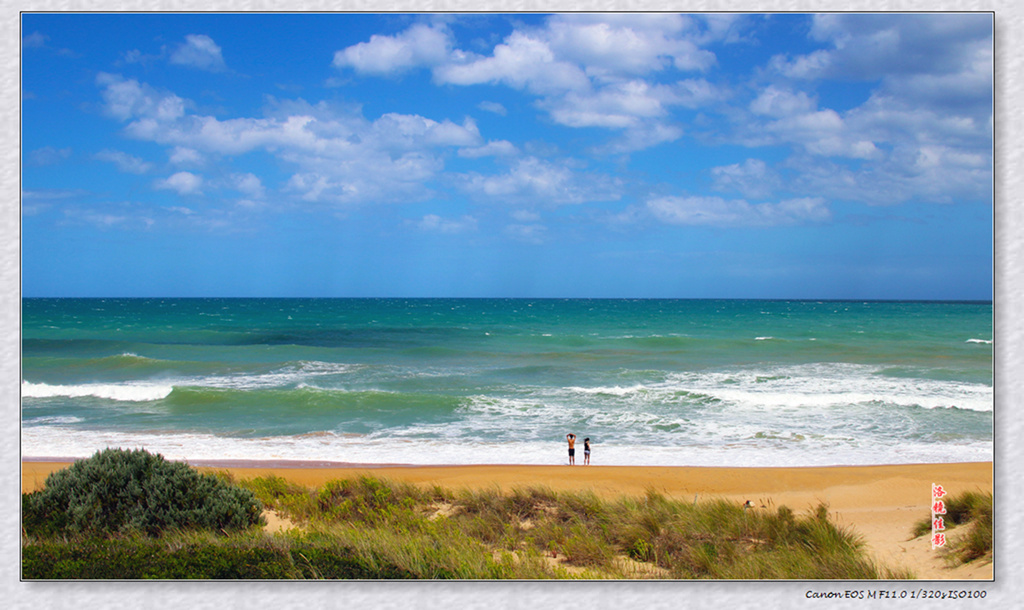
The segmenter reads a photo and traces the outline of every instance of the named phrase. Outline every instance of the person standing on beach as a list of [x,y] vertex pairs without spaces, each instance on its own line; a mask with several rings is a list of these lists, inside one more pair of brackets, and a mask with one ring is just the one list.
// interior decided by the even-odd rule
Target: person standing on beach
[[590,444],[590,438],[588,437],[584,439],[584,457],[585,459],[584,464],[589,466],[590,460],[591,449]]
[[570,433],[566,436],[568,443],[568,447],[569,465],[575,465],[574,455],[575,453],[574,446],[576,438],[576,434]]

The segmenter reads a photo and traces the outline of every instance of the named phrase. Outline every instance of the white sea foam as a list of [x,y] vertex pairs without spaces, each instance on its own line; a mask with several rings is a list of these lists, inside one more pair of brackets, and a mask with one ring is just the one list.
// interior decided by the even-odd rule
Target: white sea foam
[[993,404],[992,387],[988,385],[914,378],[903,378],[881,375],[879,369],[871,366],[835,363],[803,365],[731,372],[671,375],[668,383],[690,391],[702,393],[739,406],[760,408],[806,406],[851,405],[872,403],[931,408],[954,407],[979,411],[991,411]]
[[53,385],[42,383],[22,382],[22,397],[37,398],[68,397],[76,398],[87,397],[94,397],[118,401],[137,402],[143,402],[160,400],[166,398],[173,390],[173,385],[132,384],[93,384],[71,385]]
[[669,374],[664,381],[624,386],[568,387],[565,392],[580,394],[579,401],[596,398],[611,398],[627,402],[651,404],[679,402],[702,396],[708,401],[725,403],[735,408],[756,409],[839,406],[869,404],[886,404],[927,408],[944,408],[953,407],[978,411],[991,411],[993,407],[993,388],[987,385],[958,382],[881,376],[877,367],[837,363],[773,367],[725,372],[693,372]]
[[74,424],[83,421],[81,418],[72,416],[43,416],[41,417],[37,417],[24,419],[22,423],[29,425],[56,425],[54,426]]
[[965,341],[967,343],[969,343],[986,344],[990,345],[994,342],[991,340],[981,339],[973,338],[972,338]]
[[[106,447],[131,449],[142,448],[174,460],[226,460],[230,459],[327,461],[389,464],[564,464],[566,459],[564,438],[539,441],[502,443],[365,437],[331,434],[271,437],[251,439],[184,433],[155,434],[79,431],[55,427],[27,427],[22,430],[22,457],[86,457]],[[671,447],[648,444],[622,444],[594,443],[593,463],[602,465],[783,466],[814,466],[991,461],[993,448],[991,441],[966,444],[942,444],[893,440],[888,442],[792,443],[786,448],[767,451],[757,442]]]
[[180,385],[241,390],[254,390],[300,386],[315,378],[346,374],[361,369],[360,365],[314,361],[301,361],[264,373],[257,373],[211,376],[181,380]]
[[824,451],[839,454],[863,444],[911,441],[908,437],[923,438],[929,435],[915,416],[896,412],[899,407],[938,408],[949,407],[980,412],[992,411],[992,388],[985,385],[887,377],[869,366],[837,364],[833,365],[805,365],[723,373],[678,373],[666,375],[663,380],[624,386],[573,387],[561,388],[539,387],[513,398],[484,395],[467,397],[460,408],[458,422],[442,425],[410,425],[402,428],[402,435],[430,438],[503,440],[508,442],[527,441],[557,434],[558,430],[587,430],[619,445],[718,446],[724,444],[787,452],[797,446],[808,452]]
[[564,389],[567,391],[590,395],[606,395],[624,397],[638,394],[647,391],[652,386],[646,386],[642,384],[636,384],[628,387],[614,386],[603,386],[587,388],[585,387],[570,387]]

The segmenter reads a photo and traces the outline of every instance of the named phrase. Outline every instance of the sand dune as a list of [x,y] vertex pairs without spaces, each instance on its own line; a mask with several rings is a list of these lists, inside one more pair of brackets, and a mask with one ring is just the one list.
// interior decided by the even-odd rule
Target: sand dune
[[[306,486],[318,487],[328,480],[368,475],[422,485],[435,485],[455,489],[547,487],[556,490],[589,490],[606,498],[641,495],[651,490],[679,499],[723,498],[740,502],[751,500],[756,507],[786,505],[798,512],[812,509],[820,503],[826,503],[835,521],[861,534],[874,557],[886,566],[910,568],[919,579],[993,579],[993,563],[971,564],[951,569],[936,555],[926,537],[910,541],[910,529],[916,521],[929,515],[932,483],[941,484],[951,495],[970,490],[989,492],[993,489],[992,462],[970,463],[791,468],[745,468],[602,466],[529,466],[507,465],[443,466],[359,465],[334,463],[221,461],[191,463],[204,471],[230,471],[238,480],[274,474]],[[65,460],[22,462],[22,489],[25,493],[42,487],[48,474],[69,464]]]

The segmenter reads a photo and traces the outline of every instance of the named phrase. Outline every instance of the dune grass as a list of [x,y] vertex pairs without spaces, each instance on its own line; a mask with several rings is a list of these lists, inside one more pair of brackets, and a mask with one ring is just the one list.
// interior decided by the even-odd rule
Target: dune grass
[[[949,534],[949,530],[964,526],[968,528],[963,534],[956,537],[954,541],[946,545],[942,551],[948,563],[955,565],[966,563],[980,559],[991,560],[993,552],[993,494],[974,491],[968,491],[949,498],[945,501],[946,514],[943,520]],[[915,524],[912,533],[913,537],[931,534],[932,522],[930,515]]]
[[23,533],[23,577],[27,579],[72,578],[451,579],[843,579],[881,579],[912,578],[910,573],[892,572],[868,560],[858,536],[830,521],[826,505],[803,515],[786,508],[750,509],[727,501],[681,502],[652,491],[641,497],[606,501],[589,492],[557,492],[544,488],[467,491],[426,488],[369,477],[332,481],[317,489],[308,489],[274,476],[235,482],[225,480],[252,492],[265,506],[299,525],[298,529],[272,534],[255,527],[243,532],[200,532],[176,530],[153,536],[119,534],[101,538],[82,535],[40,536]]
[[[493,573],[486,578],[565,577],[550,568],[563,568],[570,575],[587,578],[758,579],[849,579],[908,578],[911,574],[889,571],[867,560],[860,537],[830,521],[825,505],[808,515],[798,515],[786,507],[747,510],[737,503],[714,501],[696,504],[674,500],[652,491],[644,497],[605,501],[590,492],[557,492],[541,487],[453,492],[438,488],[429,489],[367,477],[356,480],[333,481],[318,490],[304,492],[281,479],[273,477],[243,482],[265,504],[317,534],[345,540],[366,556],[386,549],[391,561],[408,566],[401,554],[433,556],[436,563],[410,569],[427,577],[441,565],[450,566],[440,571],[458,578],[478,578],[457,567],[476,563],[473,554],[492,559],[497,565],[480,565],[472,574]],[[439,558],[454,553],[461,557]]]

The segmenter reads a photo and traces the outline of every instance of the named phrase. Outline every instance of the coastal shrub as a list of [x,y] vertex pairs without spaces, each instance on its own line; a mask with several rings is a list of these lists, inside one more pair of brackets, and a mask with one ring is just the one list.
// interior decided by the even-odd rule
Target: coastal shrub
[[239,485],[244,488],[250,490],[265,507],[286,515],[291,519],[298,522],[307,522],[314,512],[311,508],[311,490],[304,486],[290,482],[279,476],[266,476],[241,481]]
[[980,518],[984,518],[986,514],[991,515],[993,498],[991,493],[983,493],[972,491],[967,491],[948,499],[946,503],[946,518],[957,524],[962,524]]
[[162,456],[141,450],[107,449],[50,475],[43,490],[23,495],[23,525],[28,534],[79,534],[108,535],[116,533],[139,532],[150,536],[174,529],[202,529],[233,531],[245,529],[261,522],[262,505],[250,491],[231,485],[212,475],[201,474],[185,464],[165,460]]
[[441,528],[432,532],[411,531],[397,532],[393,527],[364,524],[334,525],[317,533],[316,539],[324,543],[335,545],[348,556],[357,559],[374,573],[385,574],[393,572],[396,576],[378,576],[382,578],[451,579],[488,579],[508,577],[510,573],[501,553],[494,553],[487,545],[453,528]]
[[258,477],[241,482],[240,484],[254,493],[265,505],[270,506],[283,498],[306,494],[309,490],[305,487],[288,481],[280,476],[272,475],[268,476]]
[[559,513],[559,519],[565,522],[582,522],[594,526],[599,526],[607,522],[605,503],[592,492],[586,491],[573,494],[564,494],[558,497]]
[[[187,578],[416,579],[670,578],[681,579],[852,579],[907,578],[913,575],[885,570],[868,561],[859,538],[831,522],[826,505],[800,515],[785,507],[745,510],[739,503],[726,501],[684,502],[656,493],[609,502],[588,493],[555,492],[545,489],[463,491],[427,490],[368,477],[334,482],[309,490],[272,477],[243,483],[269,504],[305,524],[300,532],[268,533],[251,529],[224,535],[206,530],[184,530],[149,539],[140,533],[115,535],[104,538],[23,536],[23,575],[27,578]],[[131,564],[131,569],[116,570],[119,562]]]
[[525,489],[519,488],[513,489],[511,493],[507,495],[497,493],[497,505],[502,507],[505,515],[521,520],[531,519],[546,511],[550,511],[560,501],[557,493],[547,487],[535,487]]
[[[716,500],[696,504],[669,500],[663,496],[649,493],[646,498],[639,500],[624,500],[604,510],[610,518],[607,530],[611,543],[634,561],[649,562],[667,571],[673,578],[760,579],[798,578],[878,578],[879,571],[864,558],[859,539],[848,531],[829,522],[827,506],[819,506],[809,514],[799,516],[786,506],[773,510],[746,510],[738,503]],[[604,529],[596,528],[592,532],[599,533]]]
[[37,541],[22,548],[22,578],[29,580],[58,579],[120,580],[137,579],[213,579],[226,580],[249,579],[287,579],[301,577],[301,572],[295,567],[292,557],[287,551],[254,544],[219,544],[215,542],[200,542],[170,545],[165,540],[142,537],[119,537],[110,539],[86,538],[71,540],[50,539]]
[[571,528],[567,536],[562,542],[560,546],[569,563],[579,566],[595,567],[608,565],[616,554],[603,537],[595,535],[582,526],[577,525]]
[[316,494],[314,508],[320,519],[332,522],[348,520],[356,520],[370,522],[381,522],[394,515],[403,514],[408,518],[412,516],[413,509],[417,504],[428,500],[429,494],[421,491],[411,484],[393,482],[371,477],[365,476],[354,480],[335,480],[327,482]]
[[653,552],[653,548],[647,540],[641,537],[637,537],[626,547],[627,555],[635,561],[648,562],[654,560]]

